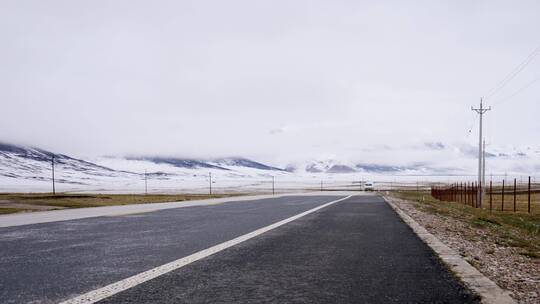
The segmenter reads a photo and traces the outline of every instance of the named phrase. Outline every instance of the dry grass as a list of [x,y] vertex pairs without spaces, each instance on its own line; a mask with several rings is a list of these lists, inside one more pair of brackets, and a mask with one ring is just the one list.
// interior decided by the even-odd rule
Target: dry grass
[[[495,210],[502,211],[504,206],[504,211],[513,212],[514,208],[514,196],[511,191],[505,190],[504,200],[501,192],[492,194],[491,198],[492,209]],[[517,194],[515,207],[516,211],[521,212],[528,212],[528,198],[527,194]],[[540,193],[531,193],[531,213],[536,214],[540,214]],[[488,192],[484,197],[483,203],[483,207],[489,210],[490,202],[490,196]]]
[[54,209],[77,208],[106,206],[127,205],[134,204],[167,202],[192,200],[224,197],[237,196],[242,194],[220,194],[212,195],[190,194],[166,195],[151,194],[147,195],[133,194],[63,194],[53,195],[49,193],[0,193],[0,214],[35,211],[39,209],[42,210],[44,206],[51,207],[47,209]]

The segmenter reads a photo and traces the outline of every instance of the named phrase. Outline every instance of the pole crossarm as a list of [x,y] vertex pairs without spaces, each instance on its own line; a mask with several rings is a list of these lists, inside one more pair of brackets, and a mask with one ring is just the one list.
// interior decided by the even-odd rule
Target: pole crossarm
[[472,110],[478,113],[478,114],[482,114],[486,113],[486,112],[491,110],[491,106],[488,108],[473,108],[471,105],[471,110]]

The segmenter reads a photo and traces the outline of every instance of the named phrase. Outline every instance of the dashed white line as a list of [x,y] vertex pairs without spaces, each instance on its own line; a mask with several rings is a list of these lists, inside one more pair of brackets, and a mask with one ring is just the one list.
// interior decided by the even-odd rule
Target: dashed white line
[[329,202],[291,217],[248,233],[233,239],[195,253],[149,270],[84,294],[60,303],[61,304],[89,304],[94,303],[150,280],[204,258],[250,239],[281,226],[331,205],[350,198],[352,195],[347,196],[347,197]]

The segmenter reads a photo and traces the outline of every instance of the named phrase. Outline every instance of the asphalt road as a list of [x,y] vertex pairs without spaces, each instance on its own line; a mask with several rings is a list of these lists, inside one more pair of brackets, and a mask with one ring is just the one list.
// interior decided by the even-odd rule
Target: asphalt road
[[339,198],[340,196],[288,196],[277,198],[225,203],[217,205],[178,208],[131,215],[102,217],[12,227],[0,228],[0,303],[55,303],[98,288],[231,239]]
[[411,230],[380,197],[366,196],[357,196],[331,206],[219,253],[105,299],[99,304],[118,303],[476,303],[475,298],[448,273],[431,250]]
[[[356,196],[325,208],[220,252],[105,299],[99,303],[475,303],[475,298],[451,276],[433,253],[379,196]],[[6,228],[0,229],[0,273],[9,275],[0,275],[0,303],[54,303],[84,293],[201,250],[339,198],[326,196],[306,196],[302,197],[286,197],[246,202],[234,202],[218,205],[172,209],[136,215],[107,217]]]

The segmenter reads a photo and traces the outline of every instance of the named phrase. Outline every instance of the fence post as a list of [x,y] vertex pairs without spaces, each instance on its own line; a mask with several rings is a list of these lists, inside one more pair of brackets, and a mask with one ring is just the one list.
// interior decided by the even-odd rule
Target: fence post
[[472,195],[473,203],[473,208],[476,208],[476,205],[478,205],[478,196],[475,194],[477,193],[476,186],[476,182],[473,182],[473,186],[472,190],[473,190],[471,194]]
[[447,193],[445,187],[446,186],[442,186],[440,190],[441,191],[442,201],[447,201]]
[[443,201],[447,201],[449,200],[448,193],[448,189],[446,185],[445,186],[444,185],[442,189],[443,197]]
[[469,194],[470,206],[474,206],[474,198],[473,194],[474,190],[474,184],[472,181],[469,186]]
[[472,207],[477,208],[478,206],[478,195],[476,195],[478,192],[478,183],[476,182],[474,182],[473,191],[473,198],[474,206]]
[[502,187],[501,196],[502,200],[501,205],[501,211],[504,211],[504,202],[505,186],[505,181],[503,178]]
[[461,182],[458,182],[457,185],[457,200],[460,204],[461,202]]
[[443,186],[442,185],[440,190],[441,192],[442,201],[446,201],[447,199],[446,194],[447,196],[446,190],[445,192],[445,187]]
[[464,194],[463,189],[463,182],[459,183],[461,184],[461,202],[462,204],[465,203],[464,195],[462,194]]
[[471,193],[471,189],[472,183],[467,183],[468,188],[467,195],[467,206],[471,205],[472,203]]
[[514,202],[513,209],[514,214],[516,211],[516,178],[514,178],[514,182],[513,195],[513,204]]
[[439,198],[440,196],[439,200],[444,201],[445,199],[445,195],[443,186],[439,186],[438,190],[439,194]]
[[529,175],[528,182],[528,213],[532,212],[531,211],[531,178]]
[[473,182],[471,182],[471,205],[474,209],[475,205],[475,200],[476,196],[474,194],[475,187],[475,183]]
[[467,182],[466,191],[466,203],[468,206],[471,202],[470,191],[471,193],[470,188],[470,184],[471,183]]
[[461,201],[463,204],[465,200],[464,197],[464,184],[462,181],[461,186]]
[[471,182],[469,186],[469,198],[470,204],[472,207],[474,203],[473,190],[473,182]]
[[490,180],[489,195],[489,207],[490,205],[489,209],[491,213],[492,210],[492,180]]
[[468,200],[467,186],[467,182],[464,182],[464,201],[463,201],[465,205],[467,204]]
[[447,193],[446,189],[447,190],[445,186],[443,186],[442,185],[441,190],[442,201],[447,201]]

